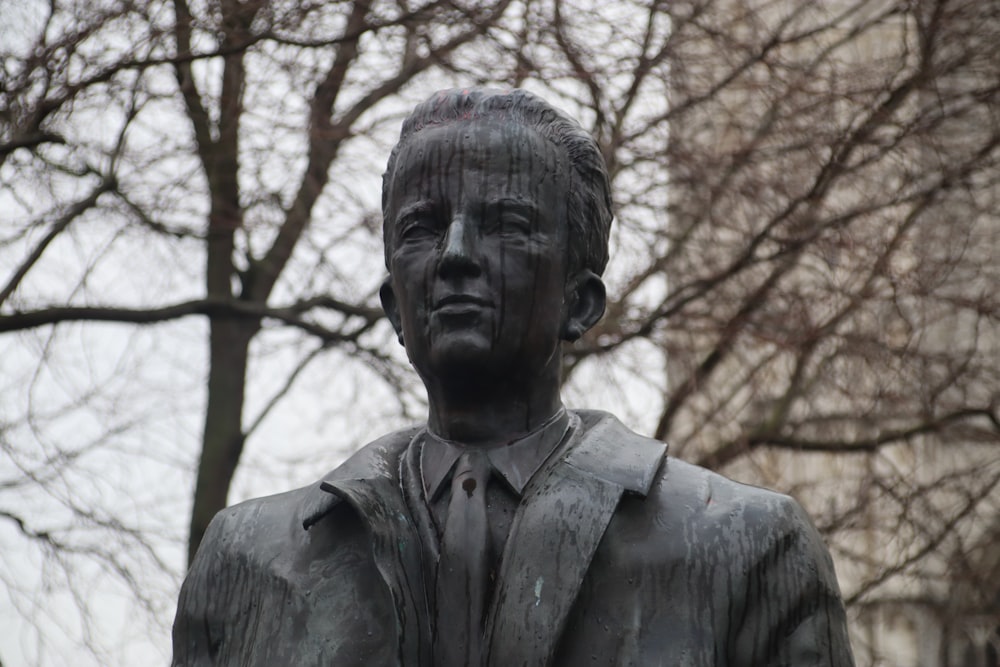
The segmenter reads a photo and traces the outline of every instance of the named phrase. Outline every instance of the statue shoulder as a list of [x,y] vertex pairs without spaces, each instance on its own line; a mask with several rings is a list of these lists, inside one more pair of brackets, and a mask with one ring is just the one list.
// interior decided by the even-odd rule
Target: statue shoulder
[[[382,477],[397,478],[399,457],[419,428],[414,427],[385,435],[365,445],[334,469],[315,482],[297,489],[244,501],[221,510],[211,522],[198,552],[207,551],[212,560],[237,557],[244,561],[250,556],[266,561],[272,556],[302,541],[306,530],[333,510],[341,502],[337,496],[322,488],[329,480],[368,479]],[[196,556],[195,565],[200,561]]]
[[586,468],[598,476],[620,483],[627,490],[612,526],[612,534],[620,530],[629,535],[645,535],[650,548],[665,553],[679,550],[678,534],[694,537],[693,543],[710,548],[730,543],[734,555],[745,564],[754,562],[773,550],[793,544],[803,558],[820,561],[825,569],[829,568],[829,556],[821,538],[801,506],[788,495],[732,480],[718,473],[665,454],[666,444],[633,432],[607,412],[576,411],[587,434],[578,448],[566,458],[570,464]]
[[814,531],[811,521],[796,500],[785,494],[764,488],[732,480],[718,473],[673,457],[667,457],[660,471],[653,493],[661,505],[685,508],[687,521],[699,521],[712,525],[729,524],[735,518],[746,532],[765,529],[776,536],[790,532]]
[[798,502],[788,495],[735,481],[717,473],[672,457],[667,456],[645,501],[624,500],[621,512],[627,532],[646,531],[650,553],[661,553],[668,560],[708,564],[723,568],[733,576],[745,576],[771,568],[779,562],[786,571],[782,576],[805,576],[830,599],[840,599],[832,560],[822,537]]

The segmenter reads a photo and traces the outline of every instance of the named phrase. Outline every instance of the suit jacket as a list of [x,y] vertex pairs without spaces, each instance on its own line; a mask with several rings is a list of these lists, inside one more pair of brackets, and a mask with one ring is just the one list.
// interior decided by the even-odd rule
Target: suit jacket
[[[662,665],[690,667],[846,667],[853,664],[833,565],[821,539],[800,507],[789,497],[737,483],[706,470],[665,456],[665,445],[636,435],[604,412],[579,411],[573,437],[531,480],[512,524],[487,618],[487,664],[491,667],[562,665]],[[174,666],[230,665],[267,666],[371,665],[432,666],[429,562],[436,544],[410,443],[417,429],[390,434],[366,446],[316,485],[226,508],[213,520],[182,588],[174,628]]]

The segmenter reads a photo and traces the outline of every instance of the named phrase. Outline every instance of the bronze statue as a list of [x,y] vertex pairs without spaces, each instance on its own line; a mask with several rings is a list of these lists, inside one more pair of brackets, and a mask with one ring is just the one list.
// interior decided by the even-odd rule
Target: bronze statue
[[636,435],[606,412],[565,410],[560,398],[561,343],[577,339],[603,315],[605,295],[602,279],[612,214],[607,172],[595,142],[578,124],[540,99],[524,91],[454,90],[434,94],[406,119],[383,181],[384,244],[389,275],[380,292],[385,311],[428,391],[428,424],[373,441],[315,485],[228,508],[213,520],[182,588],[174,630],[174,665],[350,665],[455,666],[633,665],[779,667],[853,665],[844,614],[828,550],[800,507],[787,496],[740,484],[666,456],[665,444]]

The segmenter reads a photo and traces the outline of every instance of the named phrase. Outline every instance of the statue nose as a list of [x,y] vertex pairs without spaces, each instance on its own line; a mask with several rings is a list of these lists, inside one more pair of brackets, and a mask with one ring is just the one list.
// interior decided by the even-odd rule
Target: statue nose
[[470,228],[464,218],[460,216],[454,219],[449,225],[446,232],[442,254],[439,265],[439,273],[444,277],[456,274],[479,275],[481,268],[477,257],[476,238],[476,231]]

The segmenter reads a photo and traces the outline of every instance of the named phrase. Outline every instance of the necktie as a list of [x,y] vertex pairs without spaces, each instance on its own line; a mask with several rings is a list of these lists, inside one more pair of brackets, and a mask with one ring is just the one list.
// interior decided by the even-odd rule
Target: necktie
[[491,468],[486,456],[482,451],[471,450],[463,453],[456,463],[453,475],[448,512],[442,537],[436,588],[436,627],[434,641],[435,664],[444,667],[477,667],[482,664],[483,617],[488,588],[488,570],[492,555],[486,505],[486,494]]

